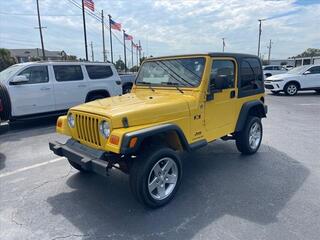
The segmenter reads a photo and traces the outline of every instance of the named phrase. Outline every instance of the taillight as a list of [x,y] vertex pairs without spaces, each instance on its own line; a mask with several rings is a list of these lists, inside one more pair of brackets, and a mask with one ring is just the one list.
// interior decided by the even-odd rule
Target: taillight
[[0,100],[0,112],[2,112],[4,110],[1,98]]

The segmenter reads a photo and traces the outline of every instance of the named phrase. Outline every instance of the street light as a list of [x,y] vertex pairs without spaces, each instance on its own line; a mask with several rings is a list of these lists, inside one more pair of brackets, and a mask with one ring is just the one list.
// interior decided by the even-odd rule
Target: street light
[[258,19],[259,23],[259,31],[258,46],[258,54],[257,54],[259,58],[260,56],[260,45],[261,35],[262,29],[261,31],[262,25],[262,21],[266,21],[268,19]]

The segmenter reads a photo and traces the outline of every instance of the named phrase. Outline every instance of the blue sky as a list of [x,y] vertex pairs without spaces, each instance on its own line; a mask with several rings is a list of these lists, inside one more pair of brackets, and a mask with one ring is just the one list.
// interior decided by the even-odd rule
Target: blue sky
[[[272,58],[286,58],[297,54],[310,47],[320,48],[320,33],[318,29],[320,22],[320,0],[229,0],[94,0],[97,12],[104,8],[105,14],[111,14],[116,21],[121,22],[125,30],[130,34],[134,36],[134,40],[141,40],[144,54],[154,56],[213,51],[222,51],[222,37],[226,38],[226,51],[233,52],[257,53],[258,25],[258,18],[271,18],[263,23],[261,50],[263,56],[267,57],[267,44],[272,38]],[[74,6],[70,1],[81,3],[81,0],[40,0],[40,7],[42,15],[42,25],[48,27],[43,30],[45,48],[51,50],[62,50],[79,57],[84,57],[83,36],[81,10]],[[40,47],[39,33],[37,29],[36,4],[36,0],[13,0],[9,1],[0,1],[0,47],[11,48],[33,48]],[[93,42],[95,58],[102,61],[101,24],[96,20],[87,16],[88,43]],[[120,43],[114,39],[114,51],[115,59],[123,58],[123,49]],[[106,46],[109,51],[109,34],[106,28]],[[121,33],[114,31],[118,36],[122,39]]]

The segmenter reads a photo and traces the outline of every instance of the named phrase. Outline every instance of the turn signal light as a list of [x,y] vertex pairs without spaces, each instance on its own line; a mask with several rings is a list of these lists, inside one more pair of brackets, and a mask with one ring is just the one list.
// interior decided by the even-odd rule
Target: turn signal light
[[133,137],[133,139],[132,137],[129,143],[129,148],[134,148],[137,142],[138,138],[137,137]]
[[114,135],[111,135],[110,138],[110,143],[116,145],[120,144],[119,143],[119,137]]

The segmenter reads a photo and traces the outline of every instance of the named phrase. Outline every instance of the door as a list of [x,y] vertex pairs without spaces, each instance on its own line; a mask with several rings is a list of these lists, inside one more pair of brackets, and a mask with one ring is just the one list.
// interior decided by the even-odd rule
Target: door
[[[205,104],[205,123],[207,135],[209,141],[223,136],[234,131],[234,123],[236,102],[236,77],[237,67],[236,63],[234,59],[221,59],[217,58],[213,59],[210,79],[208,88],[210,88],[214,91],[213,99],[208,99]],[[218,78],[222,79],[227,82],[227,88],[222,90],[215,89],[215,80]]]
[[311,67],[303,74],[301,82],[301,88],[320,88],[320,66],[314,66],[312,67]]
[[69,108],[80,104],[85,102],[87,91],[87,82],[84,77],[82,66],[74,64],[72,65],[62,65],[58,64],[60,65],[55,65],[51,66],[53,69],[55,81],[54,84],[54,93],[56,106],[56,110],[60,110],[69,109]]
[[39,66],[31,66],[21,71],[18,75],[25,75],[29,81],[17,84],[9,83],[9,91],[11,99],[12,105],[12,112],[13,116],[18,116],[49,112],[54,111],[55,106],[54,102],[53,89],[52,81],[49,81],[48,67],[44,65]]

